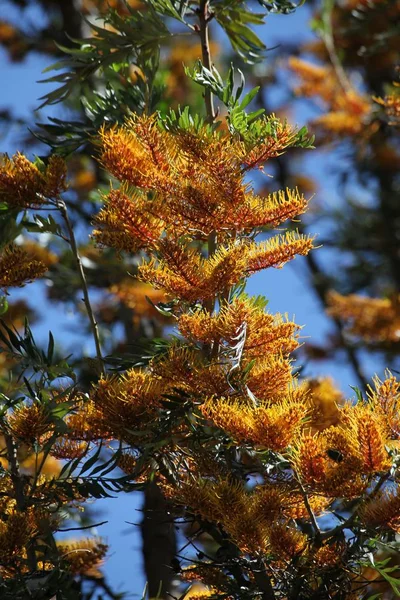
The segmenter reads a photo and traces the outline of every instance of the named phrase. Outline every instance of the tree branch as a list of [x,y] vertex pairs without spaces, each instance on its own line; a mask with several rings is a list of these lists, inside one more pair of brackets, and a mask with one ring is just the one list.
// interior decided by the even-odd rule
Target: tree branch
[[86,278],[77,245],[72,225],[68,215],[67,206],[63,200],[58,200],[57,205],[59,209],[67,228],[69,237],[69,244],[74,255],[77,267],[79,277],[81,281],[83,295],[83,299],[89,319],[96,350],[96,355],[98,360],[100,372],[104,373],[104,367],[99,336],[98,326],[91,306]]

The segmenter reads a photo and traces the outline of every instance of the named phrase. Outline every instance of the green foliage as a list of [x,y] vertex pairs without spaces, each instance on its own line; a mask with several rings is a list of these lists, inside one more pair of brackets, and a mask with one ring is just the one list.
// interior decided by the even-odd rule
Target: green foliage
[[74,380],[75,376],[73,370],[68,364],[66,358],[55,362],[54,357],[54,339],[52,333],[49,331],[49,340],[46,352],[37,345],[28,322],[26,319],[23,335],[16,330],[9,327],[5,321],[0,320],[0,340],[7,350],[0,346],[0,353],[7,351],[19,364],[21,371],[20,377],[27,369],[32,370],[34,374],[41,373],[45,381],[51,381],[59,377],[69,377]]
[[248,25],[264,25],[265,13],[254,13],[248,9],[245,2],[238,2],[231,0],[224,0],[214,4],[213,9],[215,18],[222,28],[228,37],[233,49],[242,59],[251,64],[260,61],[266,49],[265,45]]

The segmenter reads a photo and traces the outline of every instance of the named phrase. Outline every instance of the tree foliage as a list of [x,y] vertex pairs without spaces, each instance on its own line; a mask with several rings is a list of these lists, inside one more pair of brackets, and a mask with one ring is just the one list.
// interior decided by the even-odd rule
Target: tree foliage
[[[155,487],[168,531],[179,525],[188,542],[176,553],[171,542],[169,572],[149,581],[149,597],[167,597],[172,571],[179,580],[176,597],[267,600],[358,599],[377,597],[374,576],[384,580],[393,595],[400,595],[397,567],[389,554],[397,550],[400,516],[398,458],[400,384],[390,371],[346,400],[330,380],[305,379],[293,370],[293,354],[299,346],[299,326],[285,315],[269,313],[266,298],[246,295],[246,280],[255,272],[307,259],[317,251],[313,236],[288,224],[307,211],[309,201],[296,185],[261,195],[251,174],[313,147],[314,136],[262,108],[249,109],[260,88],[247,89],[243,70],[231,65],[225,78],[214,64],[208,30],[213,23],[225,32],[234,51],[247,66],[262,59],[265,47],[252,28],[263,23],[268,11],[287,13],[296,8],[291,2],[261,3],[262,13],[255,13],[246,2],[147,0],[138,6],[132,3],[95,7],[99,20],[90,24],[88,35],[57,46],[64,56],[49,69],[58,73],[46,79],[57,87],[42,98],[44,106],[68,101],[81,110],[79,121],[56,119],[40,126],[37,136],[51,148],[50,156],[32,161],[20,153],[3,159],[0,170],[1,231],[0,284],[4,292],[1,330],[1,440],[0,587],[3,598],[91,598],[95,592],[116,598],[99,570],[108,546],[99,538],[60,541],[59,532],[95,527],[85,507],[93,500]],[[327,110],[313,123],[325,143],[364,135],[369,151],[377,151],[387,127],[370,111],[386,111],[391,142],[398,115],[396,90],[375,100],[353,86],[335,49],[334,19],[343,16],[326,2],[315,22],[330,64],[317,66],[296,57],[289,62],[299,79],[297,94],[319,97]],[[62,344],[50,332],[46,349],[39,346],[26,318],[27,306],[8,303],[9,289],[46,276],[57,301],[82,297],[95,355],[88,358],[60,353]],[[328,295],[332,317],[352,322],[352,334],[368,341],[396,343],[397,301]],[[189,34],[199,58],[184,69],[190,104],[171,108],[164,58],[173,43]],[[88,150],[95,152],[100,192],[84,198],[89,212],[82,211],[71,152]],[[106,338],[104,323],[124,323],[126,346]],[[90,244],[79,245],[76,213],[86,227],[91,222]],[[92,289],[109,291],[100,304],[93,308]],[[166,323],[174,333],[157,340]],[[382,33],[367,46],[373,54]]]

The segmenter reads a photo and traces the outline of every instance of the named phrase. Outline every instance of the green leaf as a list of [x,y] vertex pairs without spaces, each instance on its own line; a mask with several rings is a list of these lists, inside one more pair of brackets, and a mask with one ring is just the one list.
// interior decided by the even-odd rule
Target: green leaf
[[99,458],[100,454],[102,450],[102,444],[101,441],[97,448],[95,453],[85,462],[80,471],[79,476],[80,477],[86,472],[90,470],[96,463]]
[[49,331],[49,338],[47,350],[47,361],[49,365],[51,365],[54,353],[54,339],[53,335],[51,331]]
[[8,301],[6,296],[1,296],[0,299],[0,315],[4,315],[7,311],[9,306]]
[[243,100],[240,103],[238,108],[243,111],[248,105],[252,101],[259,91],[260,90],[260,86],[258,86],[254,88],[244,96]]

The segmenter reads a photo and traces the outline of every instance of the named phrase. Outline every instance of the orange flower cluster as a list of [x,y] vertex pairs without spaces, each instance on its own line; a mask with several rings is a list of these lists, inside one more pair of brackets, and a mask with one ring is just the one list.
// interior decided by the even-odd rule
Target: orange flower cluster
[[25,511],[19,511],[14,507],[11,501],[6,509],[6,519],[0,519],[0,574],[6,577],[11,576],[24,568],[26,556],[26,547],[38,532],[37,516],[32,508]]
[[49,419],[48,411],[45,404],[34,403],[32,404],[23,404],[16,408],[9,417],[9,425],[14,436],[21,441],[31,446],[43,436],[51,432],[53,425]]
[[328,312],[333,316],[339,318],[345,322],[350,334],[361,338],[370,343],[397,343],[400,339],[400,297],[381,299],[365,297],[353,294],[348,296],[344,296],[335,292],[330,292],[328,299]]
[[309,419],[308,424],[313,432],[319,431],[323,430],[332,425],[338,425],[340,420],[340,408],[344,402],[343,394],[338,389],[331,378],[321,378],[319,379],[306,380],[305,384],[310,392],[308,399],[309,407]]
[[357,497],[367,488],[371,475],[387,471],[391,463],[387,443],[389,439],[388,421],[386,415],[372,404],[358,403],[354,405],[347,403],[340,410],[340,421],[338,425],[333,425],[313,435],[305,431],[295,450],[294,459],[294,465],[303,482],[313,490],[330,497],[337,497],[338,492],[343,497]]
[[166,297],[164,293],[151,287],[150,285],[143,284],[131,278],[112,286],[109,291],[114,295],[127,307],[134,311],[134,319],[138,321],[145,317],[162,319],[162,317],[148,300],[150,300],[154,305],[166,301]]
[[60,194],[66,190],[66,165],[64,160],[60,157],[56,155],[51,156],[47,165],[41,170],[24,156],[18,153],[10,159],[5,157],[0,165],[0,201],[7,203],[9,207],[16,208],[32,208],[39,207],[49,202],[49,199],[57,198]]
[[[298,551],[298,536],[300,536],[304,546],[306,538],[297,531],[295,527],[289,525],[289,520],[292,515],[292,508],[291,503],[295,505],[298,500],[296,494],[290,496],[289,490],[280,490],[278,486],[271,485],[259,486],[250,491],[246,489],[242,483],[233,479],[225,478],[210,479],[194,478],[181,481],[181,487],[174,489],[166,487],[166,492],[177,503],[189,506],[194,514],[198,514],[204,519],[211,522],[221,524],[226,531],[243,551],[256,555],[268,549],[277,554],[284,551],[293,557]],[[289,530],[285,540],[283,535],[278,542],[279,534],[277,530]]]
[[75,574],[86,574],[95,577],[102,577],[97,568],[101,563],[107,552],[108,546],[98,539],[94,538],[89,539],[85,539],[73,541],[74,540],[68,540],[64,542],[57,542],[57,547],[59,551],[61,559],[66,563],[70,571]]
[[37,259],[21,247],[13,245],[9,245],[0,255],[0,288],[16,287],[20,287],[24,285],[28,282],[43,276],[49,268],[42,260],[35,260]]
[[384,98],[373,98],[377,103],[384,107],[386,113],[390,119],[389,123],[393,125],[400,125],[400,93],[385,96]]
[[300,329],[298,325],[279,314],[272,315],[264,311],[263,305],[258,304],[257,300],[244,296],[233,299],[230,304],[222,303],[219,313],[211,315],[204,309],[183,313],[178,320],[178,326],[182,335],[191,341],[209,343],[216,339],[233,344],[240,328],[246,322],[246,333],[243,350],[249,358],[261,357],[267,354],[280,353],[289,353],[298,348],[297,333]]
[[249,443],[257,447],[262,447],[281,452],[288,448],[299,435],[303,421],[307,414],[307,408],[295,394],[290,394],[282,401],[275,403],[263,403],[258,406],[252,406],[244,399],[233,401],[225,398],[211,399],[201,406],[201,413],[216,426],[226,431],[239,443]]
[[[127,211],[126,226],[132,227],[131,235],[141,247],[155,243],[148,232],[149,224],[156,226],[153,235],[157,237],[157,226],[161,226],[175,238],[182,234],[204,240],[211,231],[242,233],[264,225],[274,226],[303,212],[308,204],[297,190],[272,194],[266,198],[260,198],[252,192],[244,181],[244,175],[247,170],[261,165],[269,159],[278,155],[294,143],[296,132],[287,125],[276,122],[274,135],[252,144],[246,144],[231,136],[223,136],[205,127],[199,131],[180,130],[173,133],[161,129],[153,116],[132,119],[123,129],[102,130],[101,135],[103,147],[102,162],[115,177],[125,184],[139,188],[132,197],[128,198],[127,190],[122,191],[117,199],[121,204],[114,208],[116,192],[111,193],[109,208],[105,206],[105,213],[110,212],[110,218],[121,210],[121,221],[125,220],[125,210]],[[104,211],[100,219],[104,230],[109,228]],[[128,212],[129,200],[132,208]],[[124,244],[122,234],[120,246]]]
[[149,423],[154,420],[163,394],[168,391],[168,385],[153,374],[139,369],[131,369],[121,377],[114,376],[103,379],[95,386],[91,394],[90,402],[83,404],[80,410],[68,419],[68,423],[76,439],[95,439],[125,436],[127,439],[133,437],[128,433],[145,428]]
[[400,496],[398,486],[395,489],[391,489],[381,492],[373,499],[366,502],[361,511],[362,518],[363,518],[369,527],[379,528],[383,527],[391,529],[398,533],[400,532]]
[[374,407],[384,415],[387,423],[387,433],[389,439],[400,439],[400,384],[395,377],[388,371],[387,378],[382,382],[377,376],[374,380],[374,388],[371,387],[369,391],[369,398]]
[[289,61],[290,68],[299,78],[300,82],[295,88],[295,93],[300,96],[319,98],[328,111],[323,115],[313,121],[315,125],[333,134],[346,135],[356,135],[363,129],[371,111],[371,103],[351,87],[343,88],[333,67],[319,66],[292,56]]

